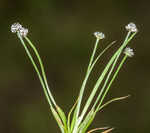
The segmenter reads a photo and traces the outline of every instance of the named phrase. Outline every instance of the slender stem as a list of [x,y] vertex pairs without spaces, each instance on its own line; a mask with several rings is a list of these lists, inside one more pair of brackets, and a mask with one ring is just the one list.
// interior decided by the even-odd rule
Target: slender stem
[[[96,105],[101,96],[103,91],[104,91],[106,84],[108,81],[106,78],[103,88],[102,87],[101,91],[97,98],[95,103],[94,104],[93,108],[95,108]],[[132,32],[128,32],[127,37],[126,37],[123,45],[128,43],[135,35],[137,33],[132,34],[131,37],[129,37],[131,33]],[[120,52],[115,61],[118,62],[117,61],[121,53],[121,50]],[[113,66],[112,69],[110,72],[111,74],[111,72],[114,68]],[[114,67],[116,63],[114,61],[114,65],[113,63]],[[107,77],[108,79],[109,77],[109,73]],[[123,49],[123,48],[122,47],[122,49]]]
[[117,56],[113,64],[111,69],[108,74],[106,78],[103,86],[97,98],[96,97],[96,101],[95,101],[93,106],[92,109],[94,109],[99,100],[100,99],[103,92],[106,86],[111,74],[112,74],[113,71],[116,63],[119,57],[120,56]]
[[85,105],[81,114],[81,120],[80,118],[81,122],[83,118],[87,111],[87,110],[89,107],[98,89],[100,85],[108,71],[110,67],[114,61],[118,54],[118,53],[122,51],[123,49],[129,42],[134,36],[136,33],[135,33],[130,36],[131,32],[128,32],[126,37],[123,43],[120,48],[119,48],[111,58],[110,60],[104,69],[102,73],[96,83],[87,101]]
[[56,106],[56,103],[52,94],[50,91],[49,86],[47,82],[47,78],[45,72],[43,63],[39,54],[36,48],[33,44],[29,39],[30,38],[25,37],[25,38],[33,50],[39,62],[42,73],[43,78],[46,86],[47,91],[54,105]]
[[23,40],[20,34],[18,32],[17,35],[21,42],[23,46],[24,47],[27,54],[35,70],[36,71],[39,78],[39,79],[44,91],[44,93],[48,102],[51,107],[52,107],[52,103],[51,102],[48,94],[44,83],[41,75],[40,74],[40,73],[37,66],[34,61],[27,47],[26,46],[26,45]]
[[109,68],[113,62],[116,57],[117,56],[113,56],[113,57],[107,65],[103,71],[101,75],[97,81],[91,93],[91,94],[88,99],[85,105],[81,114],[81,120],[82,120],[87,111],[87,110],[91,103],[94,97],[99,86],[107,72]]
[[95,65],[100,58],[106,51],[107,50],[117,41],[114,41],[108,45],[96,58],[91,65],[90,70],[92,70]]
[[[93,110],[101,97],[103,92],[104,91],[110,77],[112,73],[119,58],[122,51],[118,51],[118,55],[117,55],[116,59],[115,59],[111,69],[108,74],[106,78],[103,86],[97,98],[96,97],[96,102],[95,100],[93,107],[92,108]],[[128,37],[128,35],[125,40],[126,42],[126,40]]]
[[98,44],[100,39],[97,38],[96,41],[93,51],[93,52],[91,56],[90,61],[88,67],[87,71],[88,70],[89,70],[91,66],[94,59],[94,58]]
[[105,97],[111,86],[113,82],[120,70],[128,56],[126,55],[125,55],[117,69],[112,78],[110,82],[103,95],[97,108],[96,110],[97,112],[100,107]]
[[[62,125],[60,118],[60,117],[57,113],[53,107],[53,106],[52,102],[54,102],[50,100],[53,100],[49,98],[51,98],[49,94],[48,89],[46,86],[46,85],[43,80],[44,76],[43,74],[43,77],[42,77],[40,72],[32,56],[25,43],[24,42],[23,38],[22,37],[18,32],[17,35],[21,42],[23,46],[24,47],[27,54],[35,70],[36,71],[39,78],[41,84],[44,91],[44,93],[48,102],[50,106],[50,108],[54,117],[55,119],[56,117],[56,120],[62,132],[63,133],[64,133],[63,123]],[[43,62],[41,60],[42,59],[38,58],[40,61],[39,62],[41,61],[41,63]],[[44,66],[43,68],[40,68],[44,70]],[[40,64],[40,65],[44,65],[42,64]],[[37,54],[39,55],[38,52]],[[36,51],[36,48],[35,49]]]
[[84,91],[87,81],[91,72],[91,69],[90,68],[92,64],[96,51],[99,41],[99,39],[97,39],[92,53],[89,64],[87,70],[86,75],[81,87],[79,95],[79,100],[77,104],[77,108],[76,106],[77,109],[75,127],[73,131],[73,133],[76,133],[77,128],[78,124],[77,126],[79,113],[80,111],[81,103]]

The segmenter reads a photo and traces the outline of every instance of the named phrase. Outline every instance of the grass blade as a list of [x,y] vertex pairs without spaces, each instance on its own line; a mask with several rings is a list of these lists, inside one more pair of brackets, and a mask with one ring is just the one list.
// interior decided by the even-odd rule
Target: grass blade
[[64,127],[62,122],[58,114],[52,106],[51,109],[51,110],[54,117],[57,122],[60,129],[62,133],[64,133]]
[[127,57],[127,55],[125,55],[117,69],[114,74],[106,89],[102,97],[98,106],[96,110],[99,109],[106,95],[109,90],[109,89],[111,86],[114,80],[118,74],[125,61]]
[[100,130],[108,129],[110,127],[103,127],[101,128],[96,128],[89,131],[86,133],[91,133],[95,131]]
[[64,127],[67,131],[67,121],[66,116],[62,109],[57,105],[56,104],[56,109],[64,125]]
[[123,100],[131,96],[129,95],[122,97],[114,98],[110,100],[101,106],[100,107],[98,110],[99,112],[101,110],[108,105],[113,102]]
[[71,109],[68,114],[68,120],[67,123],[68,129],[71,133],[70,121],[71,115],[73,111],[75,108],[75,107],[77,104],[78,98],[75,103]]
[[120,54],[121,52],[124,48],[135,35],[137,33],[133,33],[130,37],[131,32],[128,32],[128,33],[124,42],[120,47],[114,54],[111,58],[108,63],[104,69],[102,73],[98,79],[91,93],[91,94],[88,99],[81,114],[81,120],[82,120],[85,114],[93,99],[100,85],[108,71],[110,67],[116,58],[119,52]]
[[83,122],[81,124],[79,128],[79,133],[85,133],[89,126],[90,126],[94,119],[96,114],[94,110],[91,110],[87,115]]

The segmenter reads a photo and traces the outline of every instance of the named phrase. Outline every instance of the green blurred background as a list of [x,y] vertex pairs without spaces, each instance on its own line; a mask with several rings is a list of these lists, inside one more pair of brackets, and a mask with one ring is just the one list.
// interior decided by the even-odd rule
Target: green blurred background
[[42,57],[45,66],[49,84],[57,102],[65,111],[67,113],[78,95],[79,89],[85,74],[85,72],[91,51],[95,42],[95,38],[92,33],[96,31],[101,31],[105,33],[106,37],[102,42],[99,52],[112,41],[117,40],[117,42],[109,52],[107,52],[97,65],[95,70],[93,73],[85,93],[85,101],[89,94],[90,90],[98,76],[110,57],[123,40],[126,34],[125,25],[132,21],[138,26],[139,32],[130,45],[135,51],[135,56],[126,62],[114,83],[106,100],[115,97],[131,94],[131,97],[123,101],[109,105],[102,112],[98,113],[93,124],[92,124],[90,128],[107,126],[115,127],[114,133],[150,133],[150,61],[149,42],[150,6],[150,1],[138,0],[64,0],[0,0],[0,76],[0,133],[55,133],[60,131],[55,121],[50,112],[49,107],[45,98],[40,84],[36,74],[27,57],[21,44],[15,34],[10,33],[10,27],[12,23],[19,22],[25,27],[29,28],[29,37],[36,45]]

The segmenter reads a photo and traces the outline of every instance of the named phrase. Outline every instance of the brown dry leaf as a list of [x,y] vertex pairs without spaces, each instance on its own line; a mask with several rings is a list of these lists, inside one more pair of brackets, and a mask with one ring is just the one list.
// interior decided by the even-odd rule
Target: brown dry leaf
[[101,133],[108,133],[114,129],[115,128],[111,128],[107,130],[106,130],[103,132]]
[[110,127],[103,127],[101,128],[96,128],[89,131],[86,133],[91,133],[95,131],[100,130],[108,129]]

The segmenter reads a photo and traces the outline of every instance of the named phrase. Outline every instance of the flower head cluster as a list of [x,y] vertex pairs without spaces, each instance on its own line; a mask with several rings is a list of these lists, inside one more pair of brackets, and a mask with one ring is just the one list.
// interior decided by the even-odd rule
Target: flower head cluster
[[125,27],[127,31],[134,32],[138,32],[138,30],[135,24],[131,22],[132,23],[130,23]]
[[126,47],[124,51],[124,55],[125,54],[129,57],[133,57],[134,55],[133,49],[132,49],[128,47]]
[[26,37],[28,33],[28,29],[27,29],[23,27],[22,26],[22,25],[18,23],[13,23],[15,24],[12,24],[11,28],[11,32],[14,33],[19,32],[21,36],[25,37],[25,35]]
[[94,36],[98,39],[104,39],[105,37],[105,35],[101,32],[94,32]]

